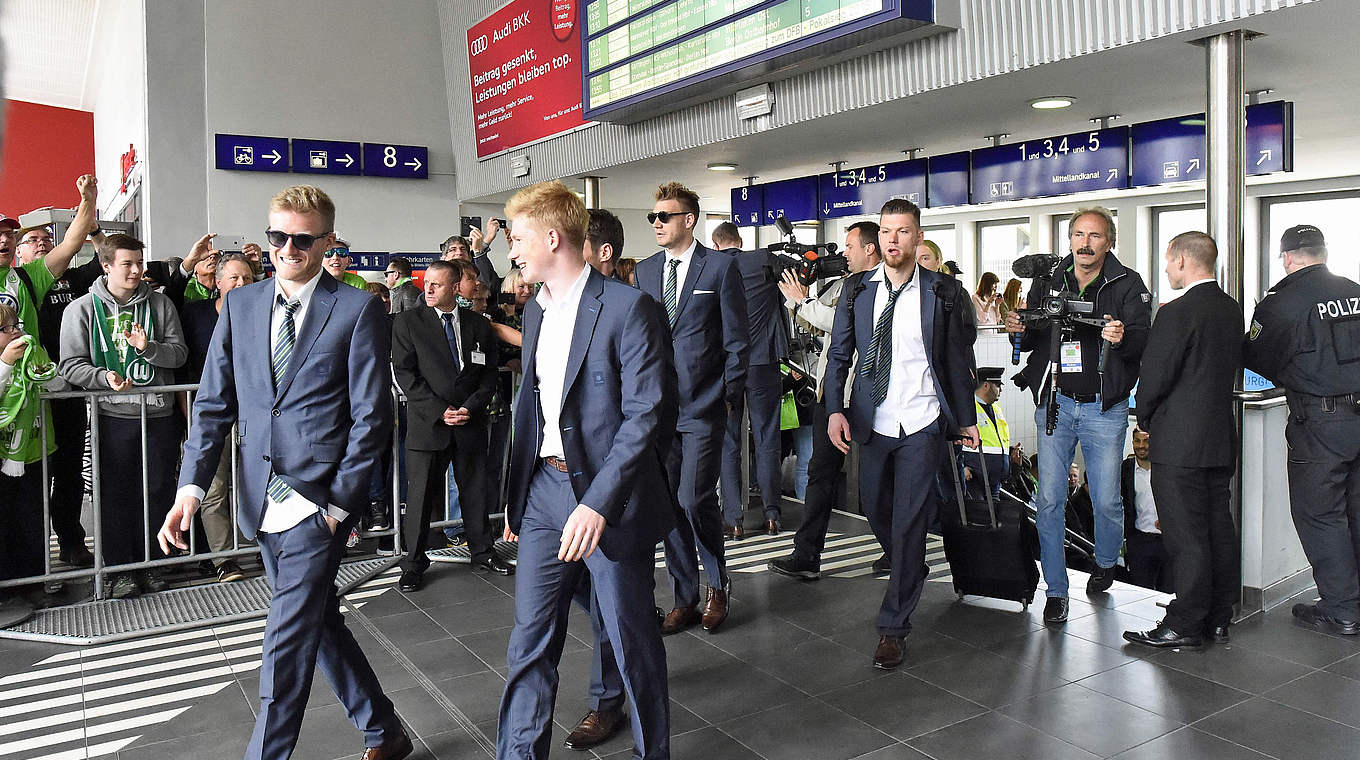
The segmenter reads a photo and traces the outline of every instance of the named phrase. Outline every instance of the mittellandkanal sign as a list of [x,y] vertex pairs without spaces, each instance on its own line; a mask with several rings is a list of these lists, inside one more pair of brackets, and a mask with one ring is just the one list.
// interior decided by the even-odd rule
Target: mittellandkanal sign
[[479,160],[589,125],[582,118],[582,81],[580,23],[575,0],[514,0],[467,30],[472,112]]

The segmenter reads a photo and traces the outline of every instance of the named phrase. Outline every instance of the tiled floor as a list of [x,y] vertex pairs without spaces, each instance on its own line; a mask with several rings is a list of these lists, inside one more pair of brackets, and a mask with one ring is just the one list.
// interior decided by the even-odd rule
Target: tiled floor
[[[906,666],[891,674],[872,669],[873,620],[884,584],[864,570],[877,553],[861,521],[837,514],[832,527],[846,549],[835,575],[805,584],[762,571],[766,559],[786,552],[792,534],[732,544],[735,569],[732,616],[720,633],[691,632],[667,638],[674,757],[707,760],[746,758],[838,760],[1082,758],[1360,758],[1360,642],[1295,628],[1286,605],[1232,629],[1232,645],[1160,652],[1125,645],[1119,634],[1128,627],[1152,627],[1163,597],[1124,585],[1097,597],[1075,596],[1068,625],[1048,630],[1040,622],[1041,607],[956,598],[939,557],[914,620]],[[81,650],[0,640],[0,756],[7,758],[239,758],[249,734],[257,700],[260,621]],[[420,593],[401,594],[391,573],[351,597],[363,616],[485,736],[494,739],[513,605],[513,579],[475,574],[463,565],[436,565]],[[486,758],[479,744],[359,620],[350,623],[418,744],[417,758]],[[322,760],[356,757],[363,742],[319,676],[295,758]],[[589,625],[574,611],[557,704],[557,740],[583,714],[590,655]],[[631,742],[626,733],[591,753],[555,749],[557,757],[629,758]]]

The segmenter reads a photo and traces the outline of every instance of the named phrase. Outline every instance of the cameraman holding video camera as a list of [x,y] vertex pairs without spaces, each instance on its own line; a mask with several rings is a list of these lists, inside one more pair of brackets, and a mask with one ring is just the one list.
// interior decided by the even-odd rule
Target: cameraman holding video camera
[[[1090,483],[1095,517],[1095,569],[1087,585],[1087,594],[1103,593],[1110,587],[1123,540],[1123,509],[1120,491],[1120,466],[1128,420],[1128,400],[1138,374],[1151,323],[1150,296],[1139,274],[1110,255],[1117,237],[1113,216],[1105,207],[1087,207],[1073,213],[1068,223],[1071,254],[1048,270],[1036,273],[1026,302],[1043,308],[1006,314],[1006,331],[1019,336],[1018,350],[1031,352],[1025,368],[1017,377],[1017,386],[1031,388],[1036,400],[1036,427],[1045,428],[1049,421],[1048,399],[1056,406],[1056,424],[1038,438],[1039,484],[1035,499],[1042,566],[1048,597],[1043,616],[1046,624],[1064,624],[1068,615],[1068,584],[1064,548],[1067,471],[1080,442]],[[1076,313],[1105,318],[1103,328],[1090,323],[1101,320],[1070,318]],[[1024,259],[1016,263],[1016,275],[1024,277]],[[1050,373],[1056,375],[1056,394],[1050,394]]]

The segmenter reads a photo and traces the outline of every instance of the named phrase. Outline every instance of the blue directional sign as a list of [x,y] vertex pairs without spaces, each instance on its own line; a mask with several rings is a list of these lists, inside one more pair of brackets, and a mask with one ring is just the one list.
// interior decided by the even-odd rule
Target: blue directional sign
[[986,148],[972,151],[971,184],[971,202],[978,203],[1055,196],[1089,191],[1128,188],[1129,127],[1116,127]]
[[764,210],[764,188],[760,185],[751,185],[731,189],[731,209],[733,222],[740,227],[761,226]]
[[225,134],[215,134],[215,147],[216,167],[221,170],[244,171],[289,172],[290,168],[289,139],[271,137]]
[[1274,388],[1274,384],[1262,376],[1248,369],[1244,369],[1243,388],[1244,391],[1255,392],[1267,390]]
[[385,271],[388,263],[389,254],[380,252],[352,252],[350,253],[351,259],[351,268],[360,271]]
[[919,205],[925,203],[927,164],[926,158],[844,170],[819,176],[820,218],[825,219],[876,214],[889,199],[905,198]]
[[295,138],[292,142],[292,171],[299,173],[342,175],[360,175],[362,171],[362,161],[361,142],[331,141]]
[[815,175],[764,184],[764,224],[773,225],[779,216],[783,216],[791,223],[818,219],[818,179]]
[[413,270],[424,270],[431,264],[440,259],[440,253],[407,253],[409,252],[397,253],[388,254],[388,263],[392,257],[400,256],[407,259],[410,263]]
[[[1204,113],[1134,124],[1131,129],[1132,153],[1132,186],[1148,186],[1177,182],[1196,181],[1205,179],[1206,130]],[[1293,104],[1284,100],[1247,106],[1244,156],[1246,173],[1252,176],[1293,170]]]
[[970,154],[965,151],[946,155],[930,157],[928,162],[927,205],[932,208],[968,205],[970,184]]
[[428,147],[418,146],[372,143],[363,143],[363,174],[367,176],[428,179]]

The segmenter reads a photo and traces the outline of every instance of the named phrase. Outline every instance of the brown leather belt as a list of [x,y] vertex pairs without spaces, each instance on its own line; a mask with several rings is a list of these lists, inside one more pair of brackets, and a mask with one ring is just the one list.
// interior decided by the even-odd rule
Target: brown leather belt
[[567,464],[564,460],[554,456],[543,457],[543,462],[557,470],[564,473],[568,473],[569,472]]

